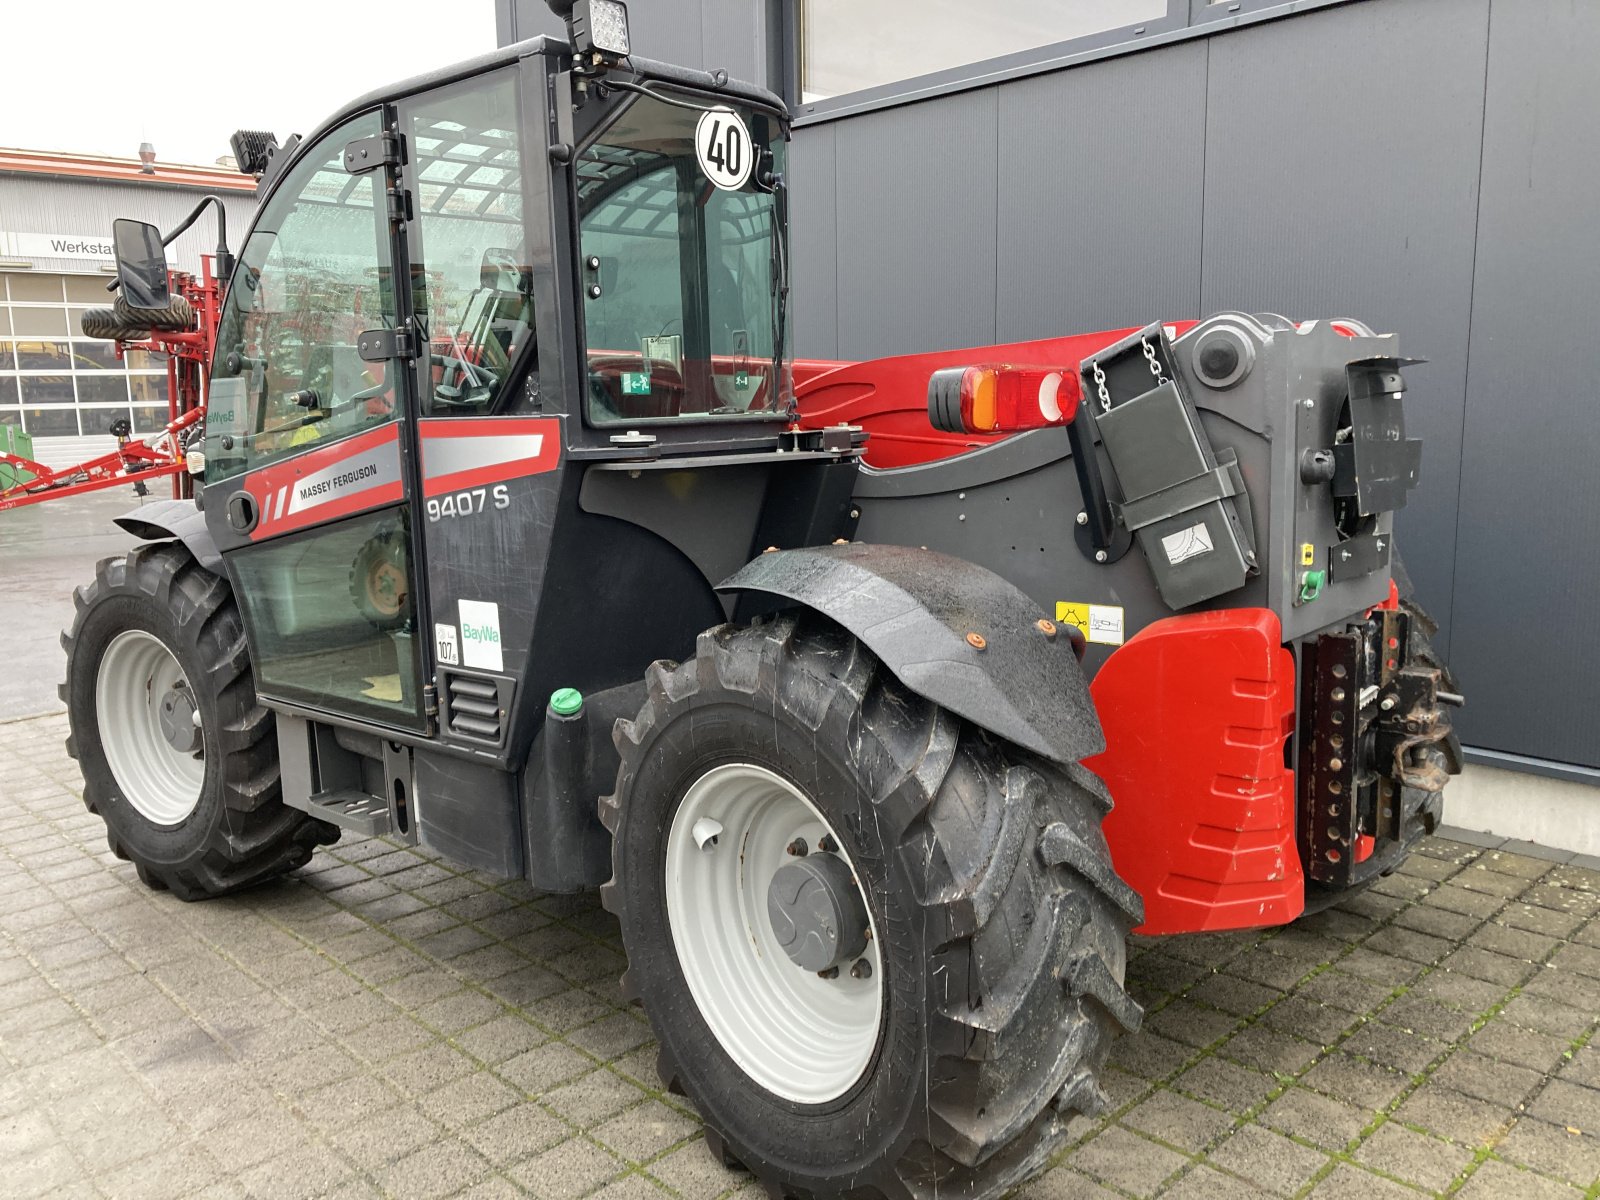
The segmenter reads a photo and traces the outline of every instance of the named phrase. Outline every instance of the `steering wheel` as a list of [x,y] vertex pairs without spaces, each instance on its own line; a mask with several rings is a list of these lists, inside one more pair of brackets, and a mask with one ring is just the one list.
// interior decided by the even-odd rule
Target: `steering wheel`
[[[434,402],[443,407],[475,407],[482,404],[492,396],[497,379],[489,368],[470,362],[458,355],[432,353],[430,357],[431,363],[443,367],[440,380],[433,385]],[[452,375],[466,386],[452,382]]]

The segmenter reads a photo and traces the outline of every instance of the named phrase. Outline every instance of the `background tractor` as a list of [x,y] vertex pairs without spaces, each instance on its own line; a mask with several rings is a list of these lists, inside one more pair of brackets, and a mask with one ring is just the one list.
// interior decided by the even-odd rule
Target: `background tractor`
[[[622,4],[579,0],[565,42],[538,38],[360,99],[302,140],[240,133],[234,147],[262,198],[217,315],[194,498],[146,505],[122,523],[146,540],[79,590],[64,688],[88,805],[145,882],[192,901],[291,871],[343,831],[394,838],[553,892],[600,888],[630,957],[623,988],[649,1012],[666,1082],[700,1107],[716,1150],[787,1196],[997,1194],[1046,1165],[1073,1114],[1098,1112],[1108,1041],[1141,1020],[1123,985],[1126,937],[1285,923],[1392,868],[1437,818],[1440,789],[1459,758],[1442,706],[1456,697],[1399,573],[1391,521],[1418,477],[1395,341],[1358,324],[1223,312],[1206,320],[854,364],[794,361],[788,350],[786,111],[766,90],[631,55]],[[106,332],[177,319],[156,229],[119,222],[121,299]]]

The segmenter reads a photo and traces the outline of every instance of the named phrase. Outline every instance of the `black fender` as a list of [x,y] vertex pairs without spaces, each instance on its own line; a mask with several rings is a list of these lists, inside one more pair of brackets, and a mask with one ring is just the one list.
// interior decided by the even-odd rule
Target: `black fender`
[[719,590],[762,593],[810,608],[844,627],[868,647],[906,688],[990,732],[1055,762],[1071,763],[1101,752],[1106,743],[1070,636],[1052,623],[1038,605],[1004,578],[965,560],[918,548],[858,543],[767,552],[719,585]]
[[222,558],[206,525],[203,512],[197,508],[192,500],[168,499],[145,504],[129,513],[113,519],[116,526],[145,541],[179,540],[188,549],[203,568],[219,576],[223,575]]

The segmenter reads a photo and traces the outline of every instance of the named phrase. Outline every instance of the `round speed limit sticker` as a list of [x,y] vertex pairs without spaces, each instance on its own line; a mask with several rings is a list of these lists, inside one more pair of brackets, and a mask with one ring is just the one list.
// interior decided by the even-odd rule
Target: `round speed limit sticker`
[[697,157],[702,170],[714,185],[725,190],[738,190],[746,183],[753,167],[755,156],[749,135],[743,123],[735,113],[726,109],[713,109],[704,113],[698,121],[695,138]]

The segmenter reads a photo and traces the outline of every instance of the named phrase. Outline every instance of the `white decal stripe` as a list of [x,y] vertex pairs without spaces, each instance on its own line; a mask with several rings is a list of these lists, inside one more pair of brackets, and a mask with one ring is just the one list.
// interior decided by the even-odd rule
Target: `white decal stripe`
[[425,440],[423,454],[425,478],[432,479],[467,471],[539,458],[545,434],[493,435],[470,434],[451,437],[431,437]]

